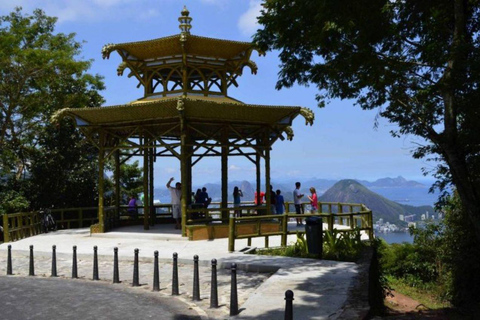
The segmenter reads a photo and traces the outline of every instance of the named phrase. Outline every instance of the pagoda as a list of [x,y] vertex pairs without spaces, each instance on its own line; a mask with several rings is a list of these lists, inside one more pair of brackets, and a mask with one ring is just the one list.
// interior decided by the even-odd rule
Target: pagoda
[[[144,228],[148,229],[156,221],[153,205],[153,177],[154,163],[164,157],[174,157],[180,160],[182,192],[182,235],[186,236],[187,213],[191,204],[192,180],[192,168],[204,157],[221,157],[220,173],[222,186],[221,213],[221,222],[226,223],[229,217],[228,204],[228,158],[234,156],[243,156],[256,165],[256,189],[259,196],[261,189],[270,190],[270,149],[278,139],[292,139],[293,133],[291,127],[293,120],[301,114],[311,126],[315,117],[311,110],[297,106],[274,106],[246,104],[229,96],[228,89],[232,86],[238,86],[237,80],[242,74],[244,67],[249,67],[254,75],[257,71],[257,65],[249,59],[255,48],[252,43],[209,38],[190,34],[192,18],[184,7],[179,18],[181,34],[145,41],[105,45],[102,49],[102,58],[108,58],[112,52],[117,52],[122,59],[117,71],[120,76],[128,69],[128,77],[135,77],[144,90],[144,96],[128,104],[95,108],[66,108],[57,113],[55,118],[69,117],[74,119],[77,127],[99,150],[99,187],[98,224],[92,227],[92,232],[105,232],[118,223],[120,208],[119,170],[120,162],[135,156],[143,157],[144,195]],[[104,172],[105,160],[110,157],[115,158],[116,206],[114,219],[107,218],[104,207]],[[261,165],[263,161],[265,188],[261,188]],[[270,202],[270,193],[266,192],[266,203]],[[266,212],[270,213],[270,207],[266,206]]]

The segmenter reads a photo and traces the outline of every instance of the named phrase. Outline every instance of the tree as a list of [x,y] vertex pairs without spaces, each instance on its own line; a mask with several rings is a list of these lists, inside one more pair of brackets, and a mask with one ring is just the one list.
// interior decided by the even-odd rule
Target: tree
[[22,8],[18,8],[9,15],[0,17],[0,147],[2,151],[0,157],[0,177],[14,173],[14,178],[18,179],[29,163],[29,158],[37,146],[39,134],[44,126],[48,124],[50,116],[57,110],[67,107],[96,107],[101,105],[103,98],[99,95],[98,90],[102,90],[104,86],[100,76],[86,73],[92,62],[77,59],[81,49],[81,43],[74,40],[75,34],[54,33],[56,18],[46,16],[42,10],[36,9],[32,15],[22,15]]
[[[33,15],[23,14],[20,7],[13,12],[0,18],[0,195],[9,201],[0,203],[0,211],[9,212],[53,204],[59,205],[71,201],[75,202],[74,197],[91,198],[85,194],[96,190],[92,183],[91,170],[96,164],[96,158],[88,162],[91,151],[72,127],[58,129],[50,124],[49,119],[54,112],[64,107],[98,107],[104,102],[98,91],[105,89],[100,76],[87,74],[91,61],[78,60],[82,44],[74,40],[75,34],[54,33],[56,18],[46,16],[42,10],[34,10]],[[82,185],[81,179],[85,179],[86,183]]]
[[478,0],[336,0],[310,1],[270,0],[264,2],[259,22],[264,28],[255,34],[254,41],[262,51],[280,50],[281,69],[276,88],[290,87],[296,83],[303,85],[315,84],[320,92],[317,98],[321,107],[325,105],[325,98],[356,99],[356,104],[365,109],[378,108],[381,116],[398,125],[399,129],[391,133],[395,136],[411,134],[424,138],[427,142],[416,149],[412,155],[416,158],[426,158],[434,161],[436,167],[432,172],[437,179],[436,186],[443,190],[451,183],[455,186],[476,237],[480,240],[480,117],[478,102],[480,98],[480,4]]
[[42,128],[37,147],[32,153],[30,159],[31,163],[29,173],[29,178],[24,181],[23,187],[31,202],[31,208],[36,209],[54,206],[58,208],[75,207],[87,207],[96,206],[98,199],[98,190],[97,186],[98,174],[98,150],[84,138],[69,120],[65,119],[58,126],[48,125]]

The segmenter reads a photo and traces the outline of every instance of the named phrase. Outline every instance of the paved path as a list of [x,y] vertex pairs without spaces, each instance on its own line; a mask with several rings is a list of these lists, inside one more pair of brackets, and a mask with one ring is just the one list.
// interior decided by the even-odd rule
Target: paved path
[[[295,293],[294,308],[294,319],[335,319],[343,310],[352,281],[358,271],[356,265],[351,263],[306,259],[249,255],[238,252],[228,253],[228,239],[218,239],[211,241],[187,241],[168,226],[156,226],[146,234],[139,228],[131,227],[101,235],[90,235],[87,229],[67,230],[40,235],[11,243],[13,255],[13,270],[15,274],[28,276],[28,264],[29,246],[34,244],[35,256],[35,271],[38,276],[50,276],[52,245],[56,245],[59,274],[66,278],[71,277],[72,255],[72,246],[77,245],[79,274],[84,279],[92,279],[92,266],[93,246],[98,245],[100,277],[105,284],[111,281],[113,268],[112,264],[114,247],[119,247],[120,277],[126,290],[138,292],[139,288],[131,288],[133,252],[136,247],[140,249],[140,273],[141,291],[150,292],[153,275],[153,252],[158,249],[161,263],[160,268],[161,294],[168,296],[171,292],[171,259],[173,252],[178,252],[179,258],[180,298],[201,316],[213,319],[228,319],[230,300],[230,266],[233,261],[238,264],[238,289],[240,314],[234,319],[283,319],[285,305],[284,296],[286,290],[290,289]],[[214,258],[218,260],[220,309],[210,309],[210,262]],[[200,255],[200,288],[202,301],[193,303],[191,299],[193,278],[193,255]],[[0,274],[6,274],[6,255],[7,243],[0,246]],[[270,237],[270,246],[280,245],[280,237]],[[252,244],[259,247],[263,247],[263,239],[255,238]],[[246,240],[236,242],[236,249],[240,249],[246,245]],[[294,236],[288,242],[296,240]],[[107,285],[113,288],[118,285]]]
[[120,286],[106,285],[105,283],[81,280],[72,280],[53,278],[23,277],[10,277],[0,276],[0,300],[2,304],[1,318],[5,320],[44,320],[61,319],[104,320],[127,319],[160,319],[173,320],[202,319],[198,312],[179,300],[166,296],[151,293],[141,289],[133,290]]

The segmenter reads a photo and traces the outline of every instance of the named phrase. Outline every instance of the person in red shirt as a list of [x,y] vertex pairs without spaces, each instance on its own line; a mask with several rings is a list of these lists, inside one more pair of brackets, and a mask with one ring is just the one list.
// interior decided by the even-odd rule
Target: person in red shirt
[[311,213],[316,213],[318,209],[318,200],[316,192],[316,189],[313,187],[310,188],[311,195],[307,197],[310,201],[311,209]]

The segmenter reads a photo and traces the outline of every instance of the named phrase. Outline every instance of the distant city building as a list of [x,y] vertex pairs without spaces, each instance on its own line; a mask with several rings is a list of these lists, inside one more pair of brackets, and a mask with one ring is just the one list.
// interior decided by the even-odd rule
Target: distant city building
[[400,222],[401,221],[405,221],[405,218],[403,214],[400,214],[399,217]]

